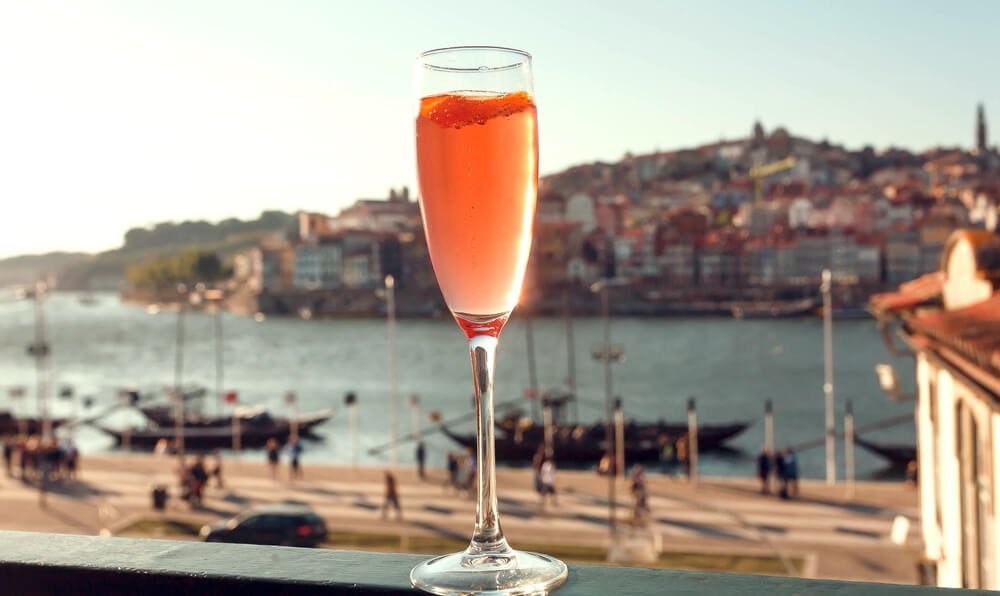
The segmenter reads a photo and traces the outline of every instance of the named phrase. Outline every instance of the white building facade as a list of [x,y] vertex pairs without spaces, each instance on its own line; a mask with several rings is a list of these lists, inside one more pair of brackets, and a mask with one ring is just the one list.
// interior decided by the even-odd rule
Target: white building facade
[[916,417],[921,524],[926,568],[932,569],[933,582],[942,587],[1000,589],[1000,526],[997,509],[1000,498],[1000,302],[1000,240],[989,232],[968,230],[953,233],[945,247],[940,271],[903,285],[897,293],[875,296],[871,305],[880,318],[902,321],[901,333],[913,352],[916,362]]

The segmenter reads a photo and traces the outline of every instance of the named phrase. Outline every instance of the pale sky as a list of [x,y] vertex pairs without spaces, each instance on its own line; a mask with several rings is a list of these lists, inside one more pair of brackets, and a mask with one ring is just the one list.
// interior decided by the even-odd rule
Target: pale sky
[[543,174],[576,164],[746,135],[756,117],[769,129],[782,124],[794,133],[855,146],[894,144],[919,149],[939,144],[972,144],[975,103],[984,101],[995,136],[1000,133],[999,2],[840,1],[836,2],[777,1],[731,2],[507,0],[503,2],[359,1],[66,0],[0,0],[0,256],[54,250],[98,250],[118,246],[126,228],[161,220],[253,217],[265,208],[335,211],[359,197],[384,197],[390,186],[415,185],[411,114],[412,62],[420,50],[459,44],[490,44],[517,47],[534,53]]

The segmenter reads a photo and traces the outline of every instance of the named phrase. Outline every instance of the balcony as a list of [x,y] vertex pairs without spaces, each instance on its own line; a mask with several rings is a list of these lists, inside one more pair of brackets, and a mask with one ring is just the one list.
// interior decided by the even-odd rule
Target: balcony
[[[424,557],[418,555],[186,542],[162,540],[93,537],[0,531],[0,583],[4,594],[140,594],[147,595],[210,594],[214,596],[258,594],[416,594],[408,583],[409,570]],[[863,594],[871,596],[894,594],[914,595],[944,593],[936,588],[745,575],[699,573],[614,566],[570,564],[570,580],[556,595],[698,594],[725,595],[768,594],[775,596],[790,594]]]

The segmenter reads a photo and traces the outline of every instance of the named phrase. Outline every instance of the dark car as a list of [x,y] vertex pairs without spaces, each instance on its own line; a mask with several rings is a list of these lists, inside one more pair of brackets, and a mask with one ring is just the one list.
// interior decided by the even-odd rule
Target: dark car
[[323,519],[305,505],[267,505],[253,508],[233,518],[202,527],[200,534],[206,542],[221,542],[292,546],[314,547],[326,540],[327,530]]

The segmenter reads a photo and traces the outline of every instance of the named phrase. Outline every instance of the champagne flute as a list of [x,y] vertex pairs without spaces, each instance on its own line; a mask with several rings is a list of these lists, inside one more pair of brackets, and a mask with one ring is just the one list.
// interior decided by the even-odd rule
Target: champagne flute
[[543,593],[563,583],[568,575],[565,563],[546,555],[512,550],[505,539],[499,522],[495,474],[493,385],[497,340],[519,297],[530,250],[538,177],[537,118],[533,96],[530,55],[522,51],[496,47],[473,46],[436,49],[419,55],[416,67],[417,99],[416,140],[421,210],[430,256],[442,294],[468,341],[471,353],[477,422],[476,480],[478,496],[474,534],[467,550],[425,561],[410,572],[413,586],[437,594],[522,594]]

